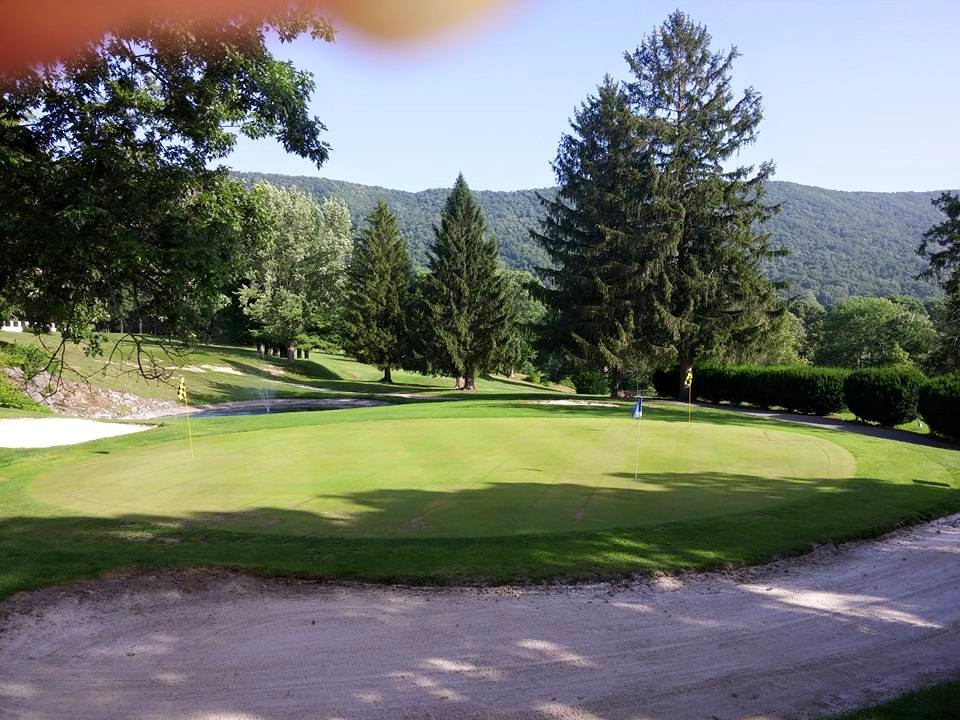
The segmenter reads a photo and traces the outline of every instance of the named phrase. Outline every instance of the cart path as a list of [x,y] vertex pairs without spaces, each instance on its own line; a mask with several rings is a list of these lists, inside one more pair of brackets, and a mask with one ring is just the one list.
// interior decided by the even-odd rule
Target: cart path
[[0,717],[173,720],[430,719],[641,720],[687,718],[812,718],[889,698],[904,690],[960,674],[960,514],[868,542],[821,548],[805,557],[747,570],[562,588],[422,589],[322,585],[308,582],[264,580],[220,571],[186,571],[107,579],[20,595],[0,605]]

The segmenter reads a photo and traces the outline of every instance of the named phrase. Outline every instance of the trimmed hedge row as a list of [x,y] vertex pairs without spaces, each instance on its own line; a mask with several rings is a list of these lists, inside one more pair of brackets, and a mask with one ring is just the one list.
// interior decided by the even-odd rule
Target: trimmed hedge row
[[[727,366],[712,364],[701,364],[694,367],[693,393],[696,398],[716,402],[744,403],[765,408],[780,407],[796,412],[823,415],[839,411],[845,406],[843,391],[844,381],[849,372],[841,369],[801,366],[779,367],[755,366]],[[675,395],[681,380],[679,367],[654,373],[654,385],[659,395],[670,397]]]
[[943,436],[955,439],[960,439],[960,377],[954,375],[931,379],[921,387],[919,395],[919,411],[921,416],[931,429]]
[[912,368],[889,367],[876,369],[864,369],[853,372],[847,378],[844,385],[844,395],[849,409],[860,419],[878,423],[885,426],[893,426],[909,422],[918,416],[919,393],[926,380],[919,371]]

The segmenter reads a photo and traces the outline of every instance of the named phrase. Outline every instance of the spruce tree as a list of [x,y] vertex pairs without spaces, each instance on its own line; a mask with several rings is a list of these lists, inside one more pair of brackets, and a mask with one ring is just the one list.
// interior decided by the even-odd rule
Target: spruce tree
[[441,213],[440,226],[434,228],[435,242],[429,257],[430,277],[430,305],[439,355],[431,365],[436,369],[444,368],[463,378],[464,390],[474,390],[476,373],[490,370],[495,363],[498,345],[510,322],[506,281],[499,267],[499,256],[495,241],[485,238],[486,222],[461,173],[457,179]]
[[657,174],[623,87],[607,75],[597,91],[576,111],[570,133],[563,136],[553,166],[559,186],[555,200],[540,198],[547,212],[540,231],[531,233],[547,252],[554,266],[538,270],[549,283],[544,292],[552,311],[549,344],[562,350],[580,367],[607,371],[611,395],[619,395],[625,372],[665,355],[650,322],[656,310],[649,291],[651,274],[659,270],[647,262],[649,244],[656,229],[652,212]]
[[381,368],[384,374],[381,382],[392,383],[391,369],[401,366],[405,353],[405,341],[406,297],[412,269],[406,242],[401,233],[396,219],[384,200],[380,200],[367,218],[367,225],[357,238],[349,269],[350,285],[343,314],[344,352],[358,360]]
[[650,264],[662,270],[656,295],[657,322],[673,344],[680,364],[687,368],[699,357],[719,354],[730,344],[747,342],[771,325],[771,319],[784,311],[773,286],[764,276],[762,263],[781,253],[772,249],[761,224],[778,209],[764,202],[764,183],[773,173],[773,163],[729,168],[727,163],[745,146],[754,141],[762,115],[761,95],[749,87],[736,99],[731,88],[731,69],[739,51],[713,52],[708,31],[677,10],[632,53],[624,55],[634,77],[627,86],[633,110],[638,117],[643,143],[651,149],[659,177],[656,190],[659,221]]

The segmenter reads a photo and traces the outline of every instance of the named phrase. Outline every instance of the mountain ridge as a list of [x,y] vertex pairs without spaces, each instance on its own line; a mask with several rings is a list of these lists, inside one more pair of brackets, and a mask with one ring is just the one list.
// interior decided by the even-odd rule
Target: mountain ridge
[[[767,224],[774,245],[786,247],[791,254],[772,262],[767,273],[774,279],[790,281],[792,293],[811,296],[827,305],[853,295],[880,295],[911,294],[926,300],[940,295],[934,282],[915,278],[927,265],[915,252],[923,233],[943,217],[931,202],[942,190],[889,192],[836,190],[786,181],[767,182],[768,200],[782,205],[782,211]],[[320,199],[339,196],[347,203],[355,224],[360,224],[379,198],[388,201],[409,243],[415,265],[424,266],[441,208],[450,188],[431,188],[418,191],[408,191],[313,176],[299,176],[254,172],[236,172],[232,174],[250,185],[262,180],[281,186],[296,187]],[[528,234],[544,214],[537,196],[553,197],[556,187],[517,190],[483,190],[473,191],[487,218],[489,231],[497,240],[507,266],[530,271],[548,264],[548,257]]]

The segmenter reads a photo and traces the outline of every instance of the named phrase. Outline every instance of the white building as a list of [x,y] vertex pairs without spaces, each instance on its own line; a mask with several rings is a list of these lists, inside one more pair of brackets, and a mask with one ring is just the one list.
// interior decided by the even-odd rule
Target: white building
[[3,320],[0,330],[8,332],[22,332],[24,328],[28,326],[28,323],[12,319]]
[[[0,331],[13,332],[22,332],[29,327],[30,323],[26,321],[22,321],[14,319],[8,319],[1,322],[0,327]],[[50,329],[50,332],[55,332],[57,328],[53,324]]]

